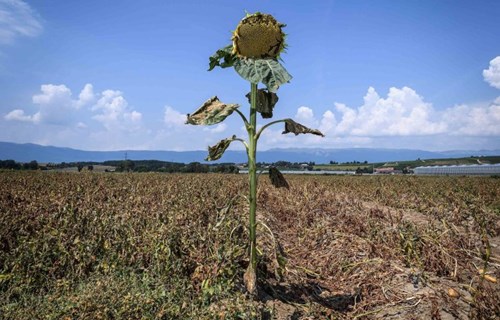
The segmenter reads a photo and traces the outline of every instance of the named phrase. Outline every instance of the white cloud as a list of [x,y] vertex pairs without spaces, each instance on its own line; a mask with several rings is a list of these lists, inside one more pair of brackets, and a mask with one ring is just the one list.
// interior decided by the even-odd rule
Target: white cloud
[[490,86],[500,89],[500,56],[497,56],[497,57],[490,61],[489,68],[484,70],[483,69],[483,74],[484,80],[490,84]]
[[453,135],[472,136],[493,136],[500,135],[500,97],[489,105],[483,106],[476,106],[460,105],[447,109],[443,114],[443,120],[447,122],[450,129],[449,133]]
[[142,120],[142,114],[136,111],[133,111],[129,113],[124,113],[124,118],[127,120],[134,122],[138,122]]
[[212,133],[220,133],[224,132],[227,128],[227,125],[224,123],[220,123],[213,127],[204,127],[203,130]]
[[76,126],[76,128],[81,129],[86,129],[88,127],[85,123],[81,122],[78,122]]
[[165,109],[164,115],[164,119],[165,125],[166,123],[168,127],[182,127],[185,125],[186,119],[186,115],[179,112],[173,108],[169,106],[166,106]]
[[46,84],[41,86],[42,93],[38,95],[35,95],[31,98],[34,104],[44,105],[55,104],[67,106],[71,106],[71,96],[72,94],[69,88],[63,85]]
[[[97,98],[97,102],[90,109],[94,114],[92,118],[100,123],[108,130],[137,130],[141,126],[142,114],[135,110],[129,109],[128,103],[123,96],[122,92],[113,90],[105,90],[99,95],[94,94],[92,84],[86,84],[79,94],[78,99],[72,99],[72,93],[70,89],[64,85],[45,84],[41,86],[41,93],[37,94],[32,97],[33,104],[38,106],[39,110],[32,115],[26,114],[25,110],[17,109],[12,111],[4,117],[7,120],[29,122],[36,124],[45,124],[68,125],[72,123],[78,128],[83,128],[83,122],[79,121],[76,125],[77,113],[82,107],[91,105]],[[81,111],[80,116],[86,116]]]
[[88,104],[92,103],[95,99],[95,95],[93,91],[93,85],[91,84],[86,84],[82,90],[79,95],[79,100],[75,102],[75,107],[79,108]]
[[422,98],[412,89],[407,87],[400,89],[392,87],[390,90],[386,99],[380,98],[374,89],[370,88],[364,99],[365,103],[358,111],[357,123],[351,132],[355,135],[359,135],[364,136],[369,135],[373,136],[382,135],[425,135],[443,132],[445,128],[442,124],[431,120],[433,110],[431,104],[424,102]]
[[71,98],[72,92],[64,85],[60,85],[46,84],[41,86],[41,94],[34,95],[32,98],[33,104],[38,105],[39,111],[35,114],[39,114],[39,121],[34,123],[41,123],[41,122],[60,125],[69,123],[71,120],[73,108],[73,102]]
[[123,97],[123,93],[117,90],[106,90],[101,93],[101,97],[91,109],[93,111],[99,111],[100,113],[93,116],[92,118],[98,121],[109,131],[121,130],[132,131],[140,128],[140,122],[142,118],[142,114],[134,110],[130,110],[127,100]]
[[40,121],[40,114],[39,112],[33,115],[26,115],[24,111],[20,109],[15,109],[10,112],[6,115],[4,117],[5,120],[12,121],[30,122],[37,123]]
[[325,111],[320,119],[315,118],[312,109],[305,107],[298,108],[296,118],[306,122],[320,124],[316,127],[325,134],[326,138],[319,138],[311,135],[294,137],[294,141],[288,137],[280,136],[278,131],[270,131],[263,135],[266,148],[278,145],[282,147],[292,147],[299,143],[311,146],[358,147],[371,147],[375,145],[389,147],[406,147],[410,144],[412,148],[417,148],[416,141],[421,144],[427,142],[428,146],[418,146],[424,149],[428,149],[433,145],[435,140],[446,147],[445,141],[449,140],[449,147],[457,148],[457,137],[471,141],[475,139],[483,144],[486,139],[500,135],[500,96],[493,102],[474,105],[461,105],[448,108],[442,111],[437,111],[414,90],[408,87],[390,89],[386,97],[381,97],[374,88],[370,87],[365,95],[363,104],[356,108],[340,103],[334,103],[334,109]]
[[295,116],[295,119],[304,125],[309,126],[315,125],[315,120],[313,110],[308,107],[303,106],[299,107]]
[[386,98],[380,97],[374,88],[370,87],[367,92],[364,98],[364,104],[357,108],[352,108],[340,103],[335,103],[335,109],[340,115],[340,120],[335,127],[336,119],[332,111],[327,111],[324,115],[321,121],[321,125],[326,132],[336,135],[373,136],[389,136],[430,135],[444,132],[447,126],[435,117],[435,113],[431,104],[424,101],[413,89],[406,87],[400,88],[391,88]]
[[323,114],[320,125],[319,130],[324,133],[330,132],[335,129],[337,123],[335,115],[332,111],[328,110]]
[[24,36],[31,37],[37,36],[41,33],[43,28],[38,15],[28,4],[20,0],[0,0],[0,44],[8,44],[13,42],[16,38]]
[[[86,84],[79,96],[77,100],[72,99],[72,93],[70,89],[63,84],[59,85],[49,84],[45,84],[40,87],[41,93],[37,94],[32,97],[33,104],[37,105],[39,109],[35,114],[31,115],[26,114],[24,110],[18,109],[12,111],[14,116],[9,117],[7,120],[14,121],[21,121],[37,123],[45,123],[63,125],[70,123],[75,111],[81,107],[89,104],[94,100],[94,96],[91,84]],[[22,114],[18,112],[22,110]]]
[[91,109],[93,111],[101,111],[101,113],[92,117],[101,122],[105,125],[119,120],[120,114],[121,116],[128,106],[128,104],[124,97],[122,96],[122,92],[113,90],[106,90],[102,92],[101,97],[97,102]]
[[335,109],[339,112],[341,113],[341,119],[338,125],[332,133],[342,135],[349,134],[350,129],[355,125],[356,121],[357,114],[355,110],[349,108],[344,104],[338,103],[334,103]]

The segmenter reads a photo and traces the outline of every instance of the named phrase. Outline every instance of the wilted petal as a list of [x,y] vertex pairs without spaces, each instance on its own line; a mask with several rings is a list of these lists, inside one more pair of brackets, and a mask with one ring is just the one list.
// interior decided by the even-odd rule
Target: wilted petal
[[208,148],[209,156],[204,160],[209,161],[213,161],[217,160],[221,158],[225,151],[229,146],[236,138],[237,137],[233,135],[233,137],[231,138],[225,139],[220,141],[220,142],[213,146]]
[[215,96],[208,100],[196,111],[192,115],[188,114],[186,124],[201,125],[211,125],[216,124],[221,122],[228,116],[232,114],[234,110],[240,106],[237,104],[225,104],[219,101],[219,99]]
[[281,172],[278,169],[274,167],[270,167],[269,170],[269,176],[272,184],[277,188],[279,188],[284,187],[288,189],[289,188],[289,184],[288,183]]
[[[260,113],[263,118],[272,118],[273,114],[273,109],[279,99],[276,93],[270,92],[265,89],[259,89],[257,93],[257,99],[256,110]],[[249,93],[245,96],[248,98],[249,103],[251,103],[251,93]]]
[[285,122],[285,131],[282,132],[282,134],[286,134],[291,132],[295,134],[295,135],[302,134],[306,134],[308,133],[324,137],[324,134],[319,131],[320,130],[312,129],[308,128],[290,119],[286,119]]

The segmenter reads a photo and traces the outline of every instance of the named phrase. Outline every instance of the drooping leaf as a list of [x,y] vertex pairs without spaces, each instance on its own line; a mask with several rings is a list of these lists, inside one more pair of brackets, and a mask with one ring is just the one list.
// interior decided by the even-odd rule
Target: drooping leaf
[[[276,93],[270,92],[264,89],[259,89],[257,93],[257,103],[256,108],[257,112],[261,113],[262,118],[272,118],[273,114],[273,109],[275,105],[279,99]],[[249,103],[251,103],[251,93],[249,93],[245,96],[248,98]]]
[[296,122],[291,119],[285,119],[285,131],[282,132],[282,134],[286,134],[291,132],[295,134],[295,135],[302,134],[308,134],[308,133],[324,137],[323,133],[316,129],[311,129],[304,126]]
[[248,58],[244,59],[237,59],[234,64],[234,68],[240,76],[249,81],[256,84],[262,82],[270,92],[275,92],[278,90],[279,86],[290,81],[292,77],[277,59],[255,59]]
[[288,189],[289,188],[289,184],[288,183],[281,172],[275,167],[270,167],[269,170],[269,176],[272,184],[277,188],[279,188],[284,187]]
[[214,68],[218,66],[222,68],[232,67],[236,61],[237,60],[239,59],[236,55],[232,53],[232,45],[229,45],[225,47],[216,51],[217,52],[210,57],[209,58],[209,67],[208,71],[210,71],[214,69]]
[[192,114],[188,114],[186,124],[201,125],[211,125],[216,124],[221,122],[228,116],[232,114],[234,110],[240,106],[237,104],[225,104],[219,101],[219,100],[216,96],[209,99],[197,110]]
[[217,160],[221,158],[225,151],[229,146],[236,138],[235,134],[230,138],[224,139],[215,145],[211,147],[209,145],[208,150],[209,154],[207,158],[204,160],[209,161],[213,161]]

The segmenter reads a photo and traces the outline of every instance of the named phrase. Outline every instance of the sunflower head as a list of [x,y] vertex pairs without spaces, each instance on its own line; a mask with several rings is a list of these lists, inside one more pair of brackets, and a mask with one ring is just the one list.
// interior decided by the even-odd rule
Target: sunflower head
[[233,54],[243,58],[252,58],[256,59],[269,58],[274,58],[278,57],[285,47],[285,35],[281,29],[286,25],[277,22],[275,18],[268,14],[256,13],[247,16],[241,20],[233,34],[232,40],[233,44]]

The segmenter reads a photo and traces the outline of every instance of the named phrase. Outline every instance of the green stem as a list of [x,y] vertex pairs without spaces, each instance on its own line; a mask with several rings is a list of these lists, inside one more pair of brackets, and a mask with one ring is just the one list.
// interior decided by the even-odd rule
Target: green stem
[[234,141],[238,141],[242,143],[245,147],[248,154],[249,149],[248,145],[245,140],[239,138],[235,138],[235,139],[232,140]]
[[256,151],[257,147],[256,126],[256,118],[257,110],[256,112],[257,96],[257,84],[251,83],[251,96],[250,119],[250,125],[248,126],[249,142],[248,154],[249,176],[249,180],[250,192],[249,196],[250,208],[249,227],[250,235],[250,263],[253,270],[255,271],[257,262],[256,255],[256,218],[257,196],[257,187],[256,164]]
[[236,112],[239,114],[242,119],[244,123],[246,128],[248,128],[249,124],[248,120],[247,119],[243,113],[237,109],[235,109],[235,113]]
[[290,119],[286,118],[288,119],[284,119],[273,121],[265,125],[260,129],[256,135],[256,140],[258,140],[263,131],[270,126],[278,123],[285,122]]

